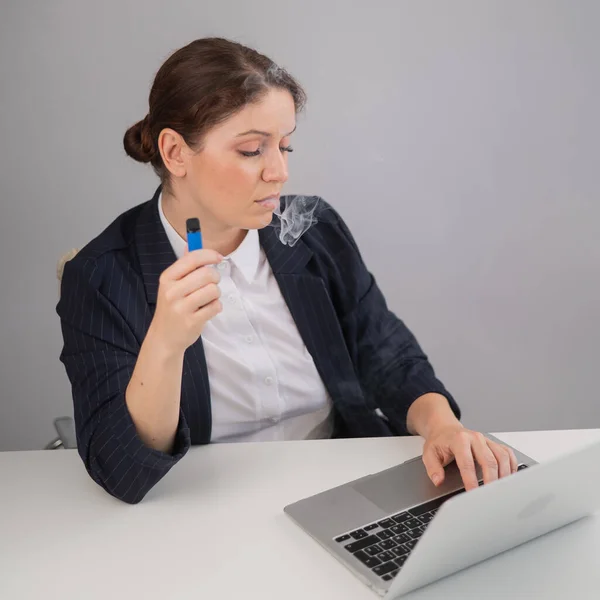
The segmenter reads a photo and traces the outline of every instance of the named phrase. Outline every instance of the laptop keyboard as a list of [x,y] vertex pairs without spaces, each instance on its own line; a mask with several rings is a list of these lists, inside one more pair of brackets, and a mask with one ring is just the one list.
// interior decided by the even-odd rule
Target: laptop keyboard
[[[427,502],[407,510],[365,525],[355,530],[336,537],[335,541],[377,575],[385,581],[390,581],[397,575],[420,538],[442,504],[452,497],[465,491],[464,488],[455,492]],[[520,464],[517,471],[525,469],[528,465]]]

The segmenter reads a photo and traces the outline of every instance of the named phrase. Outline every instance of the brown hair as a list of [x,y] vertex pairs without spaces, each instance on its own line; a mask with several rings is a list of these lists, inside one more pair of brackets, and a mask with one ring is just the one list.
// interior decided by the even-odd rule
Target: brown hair
[[306,98],[304,91],[298,83],[290,74],[267,57],[252,49],[235,42],[220,38],[205,38],[194,41],[172,54],[161,67],[157,73],[149,95],[149,112],[146,117],[128,129],[123,140],[126,153],[135,160],[145,163],[150,162],[163,183],[169,178],[158,148],[158,137],[163,128],[170,128],[179,133],[190,147],[199,149],[203,135],[213,126],[225,120],[247,105],[257,101],[266,94],[269,88],[287,89],[293,97],[297,113],[303,108]]

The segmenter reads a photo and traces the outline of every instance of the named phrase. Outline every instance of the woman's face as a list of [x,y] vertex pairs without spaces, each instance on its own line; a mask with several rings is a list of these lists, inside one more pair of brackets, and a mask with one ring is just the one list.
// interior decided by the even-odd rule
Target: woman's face
[[290,136],[295,128],[295,106],[291,95],[287,90],[271,89],[260,101],[244,108],[238,113],[212,129],[205,135],[201,152],[184,151],[182,160],[185,164],[185,175],[180,182],[186,187],[185,194],[211,224],[224,228],[257,229],[264,227],[271,222],[274,209],[279,205],[279,195],[288,177],[288,154],[290,150]]

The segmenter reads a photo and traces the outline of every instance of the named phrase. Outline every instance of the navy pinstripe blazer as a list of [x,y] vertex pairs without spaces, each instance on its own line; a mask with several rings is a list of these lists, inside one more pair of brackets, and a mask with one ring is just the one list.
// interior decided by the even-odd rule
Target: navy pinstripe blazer
[[[153,199],[124,213],[65,265],[58,308],[65,343],[60,357],[71,383],[79,452],[91,477],[112,495],[132,504],[138,502],[184,455],[191,444],[208,444],[211,436],[211,405],[208,376],[201,338],[185,352],[179,421],[174,450],[169,454],[150,449],[140,440],[125,403],[125,392],[154,312],[160,273],[176,260],[158,214],[158,189]],[[300,333],[334,404],[336,436],[355,437],[406,434],[406,414],[411,403],[422,394],[435,391],[446,396],[458,417],[460,409],[438,379],[412,333],[387,307],[383,296],[363,262],[358,249],[343,220],[327,204],[318,221],[292,248],[282,244],[272,226],[260,231],[260,241]],[[376,407],[386,415],[387,421],[375,414]]]

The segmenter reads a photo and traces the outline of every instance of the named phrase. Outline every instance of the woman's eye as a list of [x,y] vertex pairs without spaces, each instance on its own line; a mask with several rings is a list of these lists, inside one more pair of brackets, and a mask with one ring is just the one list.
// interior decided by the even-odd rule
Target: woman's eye
[[[254,157],[258,156],[262,154],[260,147],[259,149],[258,149],[254,151],[249,151],[239,150],[240,154],[246,157]],[[281,152],[293,152],[293,148],[290,146],[284,146],[286,147],[281,147],[279,148]]]

